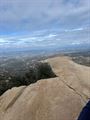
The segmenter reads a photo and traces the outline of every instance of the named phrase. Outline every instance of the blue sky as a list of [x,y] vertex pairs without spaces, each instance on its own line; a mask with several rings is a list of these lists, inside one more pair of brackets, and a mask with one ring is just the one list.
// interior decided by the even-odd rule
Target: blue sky
[[54,45],[57,44],[58,46],[58,42],[62,44],[61,45],[65,44],[66,45],[70,43],[73,45],[76,44],[76,45],[82,43],[80,44],[89,43],[90,45],[90,34],[89,36],[90,30],[90,0],[36,0],[0,0],[0,47],[10,47],[12,43],[13,48],[14,47],[28,47],[37,45],[38,46],[37,42],[42,46],[46,44]]

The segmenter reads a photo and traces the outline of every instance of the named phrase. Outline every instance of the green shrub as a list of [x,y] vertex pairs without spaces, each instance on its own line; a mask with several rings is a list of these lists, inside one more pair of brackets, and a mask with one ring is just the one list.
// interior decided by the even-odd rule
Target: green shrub
[[25,73],[25,75],[21,77],[22,76],[10,76],[10,79],[5,80],[1,80],[0,83],[0,95],[1,95],[7,90],[12,88],[13,87],[18,87],[24,85],[28,85],[36,82],[41,79],[44,79],[56,77],[56,76],[52,70],[52,69],[48,63],[44,63],[38,62],[36,63],[35,63],[31,66],[30,67],[29,71]]

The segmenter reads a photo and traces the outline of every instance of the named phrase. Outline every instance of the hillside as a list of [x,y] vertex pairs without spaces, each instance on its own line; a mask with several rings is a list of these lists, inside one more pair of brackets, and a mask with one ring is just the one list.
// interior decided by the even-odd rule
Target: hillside
[[45,60],[45,61],[49,62],[53,70],[58,77],[54,78],[46,79],[42,81],[41,80],[36,83],[30,85],[26,87],[27,86],[24,86],[16,88],[12,88],[12,89],[5,92],[0,98],[0,120],[67,120],[76,120],[82,108],[88,100],[90,97],[90,77],[89,73],[90,71],[90,67],[83,66],[73,62],[69,57],[56,57]]

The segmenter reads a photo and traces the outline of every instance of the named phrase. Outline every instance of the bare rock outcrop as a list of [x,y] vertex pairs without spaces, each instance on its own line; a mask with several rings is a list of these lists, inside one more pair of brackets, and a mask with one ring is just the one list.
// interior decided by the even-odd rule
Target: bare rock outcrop
[[90,77],[89,72],[90,74],[90,68],[85,66],[79,65],[70,60],[70,58],[64,57],[57,57],[49,59],[48,59],[45,61],[49,62],[52,67],[54,71],[58,77],[54,78],[46,79],[42,81],[41,80],[36,83],[29,85],[28,87],[24,86],[16,88],[13,88],[4,93],[0,98],[0,120],[77,120],[77,118],[82,108],[88,100],[90,97]]

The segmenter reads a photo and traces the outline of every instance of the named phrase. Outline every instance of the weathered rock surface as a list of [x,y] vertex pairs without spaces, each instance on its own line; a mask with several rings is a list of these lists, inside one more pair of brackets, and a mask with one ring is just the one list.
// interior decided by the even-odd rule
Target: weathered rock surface
[[29,86],[28,87],[24,86],[16,88],[13,88],[4,93],[0,98],[0,120],[77,120],[77,117],[82,108],[88,100],[90,97],[90,77],[89,72],[90,74],[90,68],[85,66],[79,65],[70,60],[70,58],[64,57],[56,57],[54,58],[49,59],[45,60],[48,61],[52,67],[54,71],[57,75],[59,77],[55,78],[47,79],[41,81],[41,80],[36,83]]

